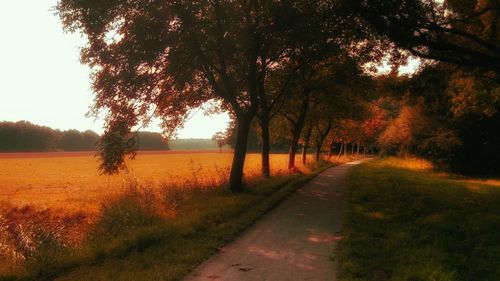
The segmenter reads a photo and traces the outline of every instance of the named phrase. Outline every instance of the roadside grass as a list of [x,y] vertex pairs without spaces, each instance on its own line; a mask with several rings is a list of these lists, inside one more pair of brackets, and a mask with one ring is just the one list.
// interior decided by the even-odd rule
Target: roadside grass
[[338,254],[341,280],[406,280],[410,281],[427,280],[500,280],[500,188],[497,180],[486,181],[482,180],[460,179],[433,172],[432,167],[417,159],[386,158],[375,160],[353,168],[348,178],[347,204],[343,229],[343,238],[339,244]]
[[3,276],[1,280],[179,280],[205,259],[216,252],[224,245],[295,190],[323,170],[332,165],[328,161],[310,168],[309,172],[278,176],[268,179],[257,178],[249,181],[247,191],[240,194],[231,194],[225,186],[215,185],[202,188],[194,186],[165,186],[161,188],[151,188],[144,184],[130,182],[129,191],[104,203],[98,220],[92,224],[83,243],[63,248],[55,239],[42,240],[25,261],[22,270],[17,270],[16,276]]
[[[156,152],[140,151],[134,160],[127,159],[127,170],[115,175],[101,175],[98,169],[98,158],[94,157],[95,152],[79,153],[0,153],[0,207],[5,202],[15,207],[23,207],[28,204],[38,210],[43,209],[59,209],[66,213],[80,212],[92,216],[98,213],[102,200],[107,197],[122,194],[124,185],[131,178],[144,182],[151,181],[157,186],[161,184],[184,185],[186,181],[192,181],[195,175],[199,187],[210,186],[213,181],[227,178],[231,166],[233,154],[229,152],[192,151],[186,152],[178,151]],[[261,165],[261,156],[257,153],[248,153],[245,162],[245,175],[249,178],[260,175]],[[287,154],[270,154],[270,161],[273,175],[286,172],[287,162]],[[301,164],[297,159],[298,168],[303,168]]]

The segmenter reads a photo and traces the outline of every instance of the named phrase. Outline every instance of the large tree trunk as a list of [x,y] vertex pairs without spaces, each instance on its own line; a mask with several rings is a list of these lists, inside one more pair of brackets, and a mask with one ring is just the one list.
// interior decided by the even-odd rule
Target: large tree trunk
[[300,132],[296,132],[294,129],[294,131],[292,134],[292,140],[289,147],[288,163],[288,167],[286,167],[290,170],[294,168],[295,168],[295,162],[296,152],[298,147],[298,143],[300,135]]
[[267,111],[267,110],[262,109],[261,116],[260,124],[261,130],[262,146],[261,155],[262,171],[262,176],[265,177],[270,177],[270,147],[269,124],[269,115]]
[[340,144],[340,149],[338,154],[338,158],[341,158],[344,146],[344,144],[342,141]]
[[230,173],[229,184],[230,190],[234,193],[238,193],[244,191],[243,175],[243,171],[246,154],[247,150],[248,136],[251,122],[252,118],[248,116],[237,116],[236,120],[237,124],[237,131],[236,142],[234,150],[234,154]]
[[332,125],[331,120],[328,124],[328,125],[324,132],[322,132],[320,127],[318,125],[317,131],[318,129],[318,135],[316,141],[316,151],[315,160],[319,162],[320,158],[321,149],[327,136],[331,129]]
[[297,122],[292,131],[292,139],[289,148],[288,165],[288,169],[290,170],[295,168],[295,159],[301,132],[303,127],[303,122]]
[[[271,107],[268,103],[265,86],[266,68],[265,64],[262,64],[261,69],[260,77],[258,83],[258,90],[257,92],[259,97],[260,111],[260,122],[262,143],[261,158],[261,173],[263,177],[270,177],[270,143],[269,124],[271,119],[270,115]],[[265,62],[267,59],[267,48],[264,48],[263,52],[261,55],[261,60]]]
[[234,193],[238,193],[244,191],[243,172],[247,150],[249,130],[250,130],[250,125],[257,112],[259,99],[258,94],[257,68],[258,50],[258,46],[256,46],[257,41],[252,41],[252,51],[248,59],[248,64],[249,68],[248,75],[248,93],[250,97],[250,105],[246,112],[242,108],[238,106],[236,101],[233,99],[233,109],[235,110],[237,131],[236,141],[230,175],[229,182],[230,190]]
[[357,153],[356,153],[359,158],[360,152],[360,145],[361,145],[359,141],[357,143]]
[[347,142],[344,142],[344,157],[347,157]]
[[302,102],[300,113],[297,120],[293,121],[291,119],[287,119],[293,124],[292,133],[292,139],[289,148],[288,167],[289,171],[295,168],[295,158],[299,140],[302,130],[304,126],[309,106],[309,92],[305,90],[304,94],[304,98]]
[[333,141],[329,144],[328,149],[328,160],[330,160],[333,154],[334,141]]
[[304,164],[304,166],[307,162],[307,152],[309,145],[311,135],[312,131],[312,126],[309,126],[304,137],[304,144],[302,150],[302,164]]
[[315,160],[317,163],[320,159],[321,148],[322,144],[319,142],[317,142],[315,146]]

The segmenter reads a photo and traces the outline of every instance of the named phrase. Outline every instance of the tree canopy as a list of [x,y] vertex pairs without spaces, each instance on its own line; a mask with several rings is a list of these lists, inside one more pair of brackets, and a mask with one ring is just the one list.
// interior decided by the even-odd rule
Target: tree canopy
[[380,1],[374,0],[364,0],[362,1],[344,1],[347,13],[346,17],[356,23],[365,36],[372,38],[376,37],[386,44],[392,44],[416,56],[470,67],[478,67],[497,72],[500,68],[500,4],[493,0],[468,1],[460,0],[401,0]]
[[[303,149],[303,162],[310,143],[316,147],[316,160],[324,147],[330,152],[339,143],[345,154],[349,142],[353,154],[355,145],[377,149],[387,152],[421,153],[433,147],[431,154],[450,153],[457,149],[443,149],[443,140],[459,140],[452,145],[466,144],[459,128],[468,122],[458,120],[495,119],[498,115],[500,80],[499,3],[492,0],[469,1],[457,0],[352,1],[256,0],[247,1],[127,0],[100,1],[90,0],[60,0],[57,9],[66,30],[84,34],[90,43],[82,50],[81,61],[93,68],[92,87],[96,97],[92,113],[106,112],[106,130],[100,141],[101,169],[107,173],[117,173],[128,155],[133,156],[136,149],[135,130],[150,123],[153,117],[161,119],[165,135],[170,138],[184,122],[188,111],[209,101],[216,103],[215,111],[228,111],[233,120],[228,137],[235,150],[228,184],[234,193],[244,190],[243,169],[247,148],[260,146],[262,157],[262,176],[270,176],[269,151],[278,142],[289,141],[289,168],[294,169],[295,154],[302,143]],[[396,65],[405,62],[411,55],[426,59],[414,77],[400,77],[393,74],[385,77],[368,77],[367,65],[377,63],[387,57]],[[449,114],[441,119],[436,113],[440,111]],[[276,137],[276,132],[288,131],[285,136]],[[488,124],[482,133],[491,132]]]
[[[242,174],[250,125],[257,112],[259,101],[266,97],[264,82],[268,70],[304,48],[313,51],[316,45],[315,35],[331,31],[325,25],[329,2],[287,1],[178,1],[141,0],[95,1],[61,0],[57,8],[65,28],[70,31],[80,31],[87,36],[89,43],[82,51],[81,60],[93,68],[93,89],[96,94],[94,108],[96,112],[105,109],[108,113],[106,119],[107,128],[100,146],[104,172],[115,173],[123,163],[124,155],[134,153],[128,136],[133,127],[150,122],[150,116],[161,118],[166,135],[172,134],[183,121],[188,110],[210,100],[221,101],[221,109],[230,110],[236,121],[237,137],[230,179],[231,190],[242,190]],[[333,40],[323,40],[323,44],[329,44]]]

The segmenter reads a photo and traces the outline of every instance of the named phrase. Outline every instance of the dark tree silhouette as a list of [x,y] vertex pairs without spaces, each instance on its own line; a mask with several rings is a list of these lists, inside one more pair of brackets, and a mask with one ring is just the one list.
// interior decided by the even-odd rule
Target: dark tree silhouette
[[99,135],[90,130],[82,132],[75,130],[69,130],[65,131],[55,130],[49,127],[36,125],[26,121],[21,121],[17,122],[0,122],[0,151],[9,152],[38,152],[61,151],[96,151],[99,139]]
[[493,0],[477,1],[455,0],[440,1],[436,0],[390,0],[386,1],[370,0],[360,1],[342,1],[345,6],[342,10],[347,12],[344,20],[358,24],[359,31],[363,32],[368,38],[379,37],[388,47],[388,41],[416,56],[465,66],[479,67],[497,72],[500,70],[500,2]]
[[0,122],[0,151],[11,152],[27,152],[50,151],[56,150],[57,146],[57,142],[58,132],[48,127],[36,125],[26,121],[20,121],[18,122]]
[[147,150],[152,151],[159,150],[157,151],[164,150],[169,150],[169,145],[161,134],[156,132],[149,132],[142,131],[138,132],[135,138],[136,138],[136,145],[138,150]]
[[97,145],[99,141],[99,135],[92,131],[88,130],[84,132],[81,132],[77,130],[69,130],[60,133],[60,136],[57,143],[57,147],[62,150],[67,151],[94,151],[97,149]]

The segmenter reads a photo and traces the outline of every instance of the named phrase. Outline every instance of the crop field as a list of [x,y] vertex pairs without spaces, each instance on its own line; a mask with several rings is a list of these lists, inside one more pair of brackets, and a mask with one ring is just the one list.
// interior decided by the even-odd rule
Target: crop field
[[[232,154],[227,152],[223,153],[215,152],[197,151],[182,152],[175,151],[171,152],[147,152],[139,153],[134,160],[128,161],[128,170],[112,176],[100,175],[98,168],[98,160],[92,152],[74,153],[6,153],[0,154],[0,204],[21,207],[27,205],[42,209],[47,208],[63,209],[69,211],[93,213],[98,210],[103,199],[122,193],[131,180],[153,187],[169,185],[181,186],[187,183],[191,186],[195,184],[200,187],[220,184],[227,179],[232,158]],[[260,154],[248,154],[245,166],[245,175],[249,178],[260,173]],[[271,162],[273,173],[283,173],[286,166],[287,155],[281,154],[271,155]]]
[[[37,269],[46,270],[51,276],[59,258],[54,256],[54,249],[61,249],[57,253],[64,261],[68,258],[65,253],[76,259],[68,262],[74,266],[94,261],[96,253],[104,251],[110,255],[140,244],[140,237],[162,237],[165,227],[184,233],[188,230],[196,234],[198,225],[216,226],[214,239],[194,258],[190,256],[188,264],[179,267],[185,272],[211,252],[210,243],[222,244],[225,238],[235,235],[243,226],[237,214],[250,210],[247,206],[258,205],[260,211],[253,211],[244,216],[255,218],[305,181],[313,171],[302,167],[298,167],[304,174],[286,173],[287,154],[271,155],[272,174],[278,176],[267,180],[260,178],[260,154],[248,154],[245,166],[245,176],[252,191],[248,193],[229,196],[228,190],[223,190],[227,183],[232,156],[229,152],[192,151],[186,152],[142,152],[127,163],[127,170],[112,176],[101,175],[98,169],[99,161],[92,152],[78,153],[0,153],[0,280],[6,275],[38,274]],[[227,228],[216,230],[220,217],[228,218]],[[182,240],[183,234],[176,238],[163,239],[170,244]],[[200,235],[201,239],[193,248],[205,247],[204,237]],[[180,276],[178,267],[174,267],[167,269]],[[47,259],[37,260],[38,256],[51,256]],[[94,245],[92,241],[105,241]],[[113,245],[105,249],[100,246]],[[165,259],[171,256],[161,255]],[[43,262],[50,262],[49,267]]]

